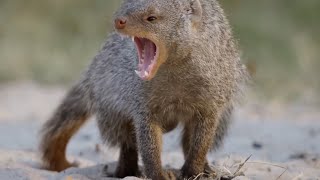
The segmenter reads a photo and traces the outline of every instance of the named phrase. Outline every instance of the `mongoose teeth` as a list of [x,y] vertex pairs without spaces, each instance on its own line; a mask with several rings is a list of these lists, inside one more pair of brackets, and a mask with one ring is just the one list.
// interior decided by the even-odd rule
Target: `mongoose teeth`
[[139,76],[140,76],[140,72],[137,70],[135,70],[135,73]]
[[150,74],[146,71],[145,70],[144,74],[146,77]]

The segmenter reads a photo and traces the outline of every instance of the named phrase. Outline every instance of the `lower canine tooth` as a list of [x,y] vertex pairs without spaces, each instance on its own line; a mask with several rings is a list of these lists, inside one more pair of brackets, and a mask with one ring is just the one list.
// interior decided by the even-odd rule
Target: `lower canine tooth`
[[135,70],[135,73],[139,76],[140,76],[140,72],[137,70]]
[[148,76],[149,74],[146,70],[144,73],[145,76]]

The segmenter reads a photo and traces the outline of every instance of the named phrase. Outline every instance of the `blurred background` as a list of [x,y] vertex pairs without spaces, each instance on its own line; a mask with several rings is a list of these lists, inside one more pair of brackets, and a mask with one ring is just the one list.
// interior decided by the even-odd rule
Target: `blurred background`
[[[320,78],[320,0],[220,0],[230,21],[242,51],[242,58],[252,75],[252,81],[243,105],[236,109],[233,125],[222,149],[209,155],[210,161],[224,166],[227,161],[231,161],[230,167],[236,168],[235,163],[243,162],[251,153],[251,158],[246,166],[245,174],[250,179],[280,179],[284,179],[319,179],[320,175]],[[121,0],[0,0],[0,179],[20,179],[25,176],[35,180],[42,176],[53,177],[48,179],[63,179],[55,173],[44,175],[42,171],[34,168],[37,163],[39,135],[38,133],[41,126],[51,115],[64,96],[68,88],[77,80],[100,48],[108,34],[112,29],[112,14],[120,4]],[[99,131],[92,120],[73,138],[67,152],[69,157],[80,161],[84,166],[117,161],[117,149],[106,149],[99,137]],[[179,146],[179,129],[164,137],[164,165],[179,168],[183,165],[183,156]],[[259,165],[254,161],[263,161]],[[274,164],[282,165],[277,167]]]
[[[112,14],[120,4],[120,0],[97,0],[93,2],[88,0],[65,0],[45,1],[32,0],[26,1],[0,0],[0,83],[27,80],[31,80],[43,84],[69,84],[78,78],[102,44],[108,32],[112,30],[111,22]],[[317,93],[320,89],[320,58],[320,25],[319,21],[320,13],[320,1],[316,0],[303,1],[299,0],[270,0],[266,1],[246,0],[221,1],[234,29],[235,36],[239,40],[243,55],[243,59],[249,67],[253,74],[254,83],[253,87],[259,98],[271,98],[275,97],[279,100],[303,101],[314,101],[311,103],[318,103]]]
[[[30,0],[26,1],[12,0],[0,0],[0,84],[21,81],[31,81],[45,85],[69,85],[78,78],[81,73],[89,63],[102,44],[108,32],[112,31],[111,21],[112,13],[120,5],[120,0],[56,0],[52,1],[44,0]],[[320,78],[320,25],[319,21],[320,15],[320,0],[270,0],[266,1],[246,0],[229,0],[221,2],[234,29],[235,36],[239,41],[243,54],[243,58],[253,75],[252,95],[266,101],[293,102],[312,104],[319,104]]]

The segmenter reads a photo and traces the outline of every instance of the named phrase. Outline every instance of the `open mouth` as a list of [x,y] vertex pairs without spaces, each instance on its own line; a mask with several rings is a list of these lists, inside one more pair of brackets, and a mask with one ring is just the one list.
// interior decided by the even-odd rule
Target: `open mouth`
[[156,44],[150,40],[146,38],[133,37],[133,42],[135,43],[138,54],[139,59],[138,70],[135,71],[140,78],[144,80],[148,80],[152,79],[154,72],[156,68],[157,61],[159,57],[159,52],[158,48]]

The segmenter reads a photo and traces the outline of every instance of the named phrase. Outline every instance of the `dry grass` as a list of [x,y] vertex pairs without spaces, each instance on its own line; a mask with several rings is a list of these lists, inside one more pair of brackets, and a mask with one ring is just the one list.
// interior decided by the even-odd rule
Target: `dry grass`
[[243,162],[239,163],[235,163],[230,166],[228,166],[225,164],[221,165],[217,165],[211,166],[211,167],[213,171],[212,173],[203,173],[199,174],[195,177],[188,179],[189,180],[231,180],[237,177],[244,176],[245,176],[245,171],[243,171],[243,167],[247,164],[257,164],[271,166],[283,169],[283,172],[274,180],[280,180],[282,176],[286,173],[288,169],[285,167],[275,164],[271,163],[261,162],[249,161],[252,156],[251,154],[250,156],[246,158]]

